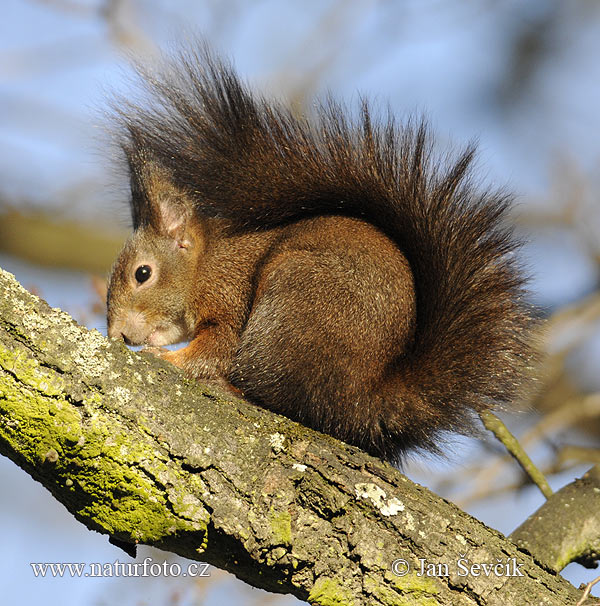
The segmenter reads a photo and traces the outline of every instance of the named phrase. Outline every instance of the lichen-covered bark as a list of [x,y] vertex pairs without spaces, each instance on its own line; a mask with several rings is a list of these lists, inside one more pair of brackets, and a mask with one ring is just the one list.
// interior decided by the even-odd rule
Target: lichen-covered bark
[[[23,290],[10,275],[0,271],[0,450],[46,486],[85,525],[124,541],[150,544],[230,570],[253,585],[294,595],[318,605],[414,605],[532,604],[563,605],[576,603],[579,592],[563,579],[547,571],[507,539],[400,474],[396,469],[353,448],[254,406],[184,379],[176,369],[157,359],[135,353],[75,324],[70,317]],[[523,576],[462,576],[456,561],[463,557],[476,564],[505,562],[513,557]],[[448,564],[449,576],[419,576],[420,558],[432,564]],[[413,568],[407,575],[396,575],[392,563],[402,558]]]
[[582,477],[553,494],[540,509],[533,514],[511,534],[510,538],[521,547],[536,555],[537,559],[550,569],[558,572],[573,561],[577,561],[590,568],[595,568],[600,557],[600,466],[595,466]]

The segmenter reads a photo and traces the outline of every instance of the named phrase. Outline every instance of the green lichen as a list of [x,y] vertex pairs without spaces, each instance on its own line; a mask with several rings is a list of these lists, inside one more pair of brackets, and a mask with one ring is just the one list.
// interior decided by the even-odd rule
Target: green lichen
[[271,534],[273,538],[273,543],[276,545],[291,545],[291,514],[287,511],[277,511],[271,508],[269,514],[271,530]]
[[42,369],[37,361],[28,357],[22,352],[9,350],[4,347],[0,347],[0,368],[15,376],[18,381],[42,393],[47,396],[52,397],[63,393],[64,387],[64,383],[55,373],[51,373]]
[[559,551],[558,558],[555,555],[555,561],[550,561],[549,563],[554,570],[560,571],[583,554],[588,546],[584,541],[584,545],[573,545],[568,548],[563,545],[563,551]]
[[41,476],[45,476],[45,485],[69,488],[57,497],[68,503],[70,510],[88,526],[137,541],[151,544],[180,532],[201,532],[205,537],[209,516],[199,500],[192,502],[179,497],[176,492],[165,496],[164,485],[176,485],[179,478],[175,467],[170,467],[155,445],[140,438],[140,434],[122,426],[109,415],[97,408],[104,403],[101,394],[90,391],[76,407],[70,403],[61,378],[55,373],[42,367],[24,354],[0,347],[0,451],[17,452]]
[[[193,508],[189,503],[185,517],[180,516],[167,500],[163,489],[157,485],[152,477],[126,460],[115,460],[105,455],[89,461],[82,461],[83,467],[77,477],[86,495],[86,505],[77,511],[79,515],[92,521],[111,533],[130,536],[130,538],[145,543],[154,543],[179,532],[192,531],[206,533],[209,515],[198,501]],[[128,443],[129,452],[133,459],[145,455],[147,445],[137,449],[133,444]],[[153,472],[166,465],[160,461],[153,460],[149,464]],[[122,444],[126,444],[126,438],[120,434],[116,440]],[[172,481],[177,483],[177,479],[173,474]]]
[[345,588],[337,581],[331,578],[321,577],[315,583],[311,589],[308,598],[308,602],[312,604],[317,604],[321,606],[350,606],[355,603],[349,590]]
[[81,436],[81,418],[79,412],[68,403],[60,390],[58,382],[53,380],[52,374],[40,371],[39,364],[0,347],[0,367],[9,372],[0,374],[0,411],[4,413],[4,422],[0,424],[0,438],[11,446],[12,450],[19,451],[24,459],[33,466],[45,461],[47,453],[52,449],[61,457],[65,445],[77,444]]
[[440,589],[432,578],[419,577],[411,574],[404,577],[399,577],[392,574],[385,574],[385,580],[393,586],[391,587],[383,585],[378,577],[372,577],[367,574],[363,580],[363,586],[366,591],[376,597],[378,601],[387,606],[408,606],[412,604],[422,606],[440,606],[440,602],[433,596],[440,593]]
[[435,595],[440,594],[440,583],[435,578],[424,576],[419,577],[414,573],[407,574],[406,576],[399,576],[387,571],[384,576],[385,580],[403,592],[419,592],[424,594]]

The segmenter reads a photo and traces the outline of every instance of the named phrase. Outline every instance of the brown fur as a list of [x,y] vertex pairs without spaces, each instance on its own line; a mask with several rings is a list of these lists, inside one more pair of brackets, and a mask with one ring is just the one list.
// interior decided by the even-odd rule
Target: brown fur
[[[511,202],[505,196],[475,191],[468,171],[474,151],[469,149],[448,167],[435,164],[424,125],[397,127],[391,118],[376,126],[365,103],[359,119],[351,120],[341,106],[329,101],[312,120],[295,117],[290,111],[251,93],[228,67],[205,53],[181,55],[162,75],[145,78],[151,100],[137,106],[121,102],[117,111],[132,183],[132,213],[135,230],[113,268],[108,294],[108,334],[135,344],[158,345],[190,339],[188,347],[162,355],[195,377],[230,383],[252,401],[388,459],[396,459],[409,447],[437,450],[440,431],[470,432],[472,414],[516,397],[532,355],[527,339],[532,317],[522,299],[522,277],[511,256],[517,244],[502,221]],[[137,267],[150,266],[153,277],[141,284],[134,279]]]

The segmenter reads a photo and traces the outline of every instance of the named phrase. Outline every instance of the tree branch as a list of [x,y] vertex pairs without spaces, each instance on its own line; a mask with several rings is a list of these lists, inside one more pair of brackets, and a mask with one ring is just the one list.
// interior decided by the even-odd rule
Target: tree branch
[[[596,568],[600,555],[600,466],[596,465],[581,478],[576,480],[548,498],[547,502],[534,513],[510,535],[510,538],[522,548],[533,554],[547,567],[558,572],[570,563],[576,561],[589,568]],[[551,523],[558,520],[561,523]]]
[[503,444],[509,453],[516,461],[522,469],[537,486],[540,490],[546,499],[552,496],[553,492],[543,473],[535,465],[516,438],[508,429],[501,419],[494,414],[488,411],[484,411],[479,415],[485,427],[494,434],[499,441]]
[[[183,378],[179,371],[161,360],[138,354],[76,324],[70,317],[22,289],[10,274],[0,271],[0,450],[45,486],[81,522],[120,541],[152,545],[225,568],[251,584],[273,591],[291,593],[316,605],[462,604],[574,605],[581,594],[566,581],[546,570],[504,537],[410,480],[388,465],[351,447],[245,402]],[[461,574],[457,561],[463,556],[466,565],[514,561],[523,576]],[[421,562],[448,565],[448,576],[419,576]],[[402,577],[405,567],[391,563],[404,559],[412,569]]]

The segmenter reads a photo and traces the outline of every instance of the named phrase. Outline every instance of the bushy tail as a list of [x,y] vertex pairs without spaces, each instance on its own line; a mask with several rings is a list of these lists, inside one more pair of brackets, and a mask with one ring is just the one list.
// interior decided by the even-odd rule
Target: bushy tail
[[440,430],[468,431],[471,414],[516,397],[533,355],[527,338],[532,316],[523,300],[523,278],[514,260],[515,240],[503,222],[511,201],[505,195],[477,191],[469,172],[474,150],[469,147],[454,163],[436,161],[424,123],[398,127],[390,116],[376,125],[365,102],[356,118],[348,118],[346,109],[331,100],[319,107],[314,118],[297,117],[289,109],[251,93],[229,67],[203,51],[181,55],[157,75],[143,76],[150,97],[139,105],[117,104],[126,135],[122,144],[128,157],[143,150],[169,170],[176,185],[194,197],[199,213],[227,218],[237,230],[261,229],[313,215],[336,214],[360,217],[374,224],[394,240],[410,262],[417,289],[417,327],[412,352],[397,362],[397,370],[389,387],[397,396],[381,423],[383,452],[386,434],[394,435],[397,425],[408,429],[400,449],[416,444],[435,449],[434,435]]

